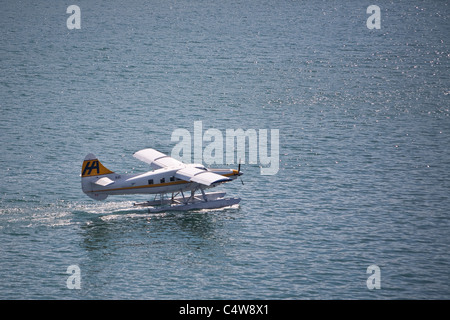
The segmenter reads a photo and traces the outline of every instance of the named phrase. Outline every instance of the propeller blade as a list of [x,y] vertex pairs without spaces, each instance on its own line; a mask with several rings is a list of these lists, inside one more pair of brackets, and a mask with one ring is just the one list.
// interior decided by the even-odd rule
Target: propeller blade
[[241,169],[240,171],[241,165],[241,159],[239,159],[238,170],[238,175],[241,181],[242,185],[244,185],[244,183],[241,177],[240,178],[241,174]]

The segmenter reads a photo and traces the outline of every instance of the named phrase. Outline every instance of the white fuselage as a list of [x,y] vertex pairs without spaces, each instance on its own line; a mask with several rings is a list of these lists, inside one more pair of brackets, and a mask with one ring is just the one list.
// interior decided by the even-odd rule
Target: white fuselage
[[[103,186],[93,183],[100,177],[83,178],[82,183],[83,191],[87,194],[96,198],[105,198],[109,195],[144,194],[160,194],[194,190],[198,188],[199,184],[194,182],[190,182],[176,178],[175,173],[180,169],[179,167],[173,168],[168,167],[140,174],[123,174],[111,173],[105,176],[113,181],[109,185]],[[229,169],[206,169],[202,166],[196,166],[198,168],[234,179],[239,175],[237,170]],[[219,183],[208,186],[202,186],[202,188],[211,188],[217,186]]]

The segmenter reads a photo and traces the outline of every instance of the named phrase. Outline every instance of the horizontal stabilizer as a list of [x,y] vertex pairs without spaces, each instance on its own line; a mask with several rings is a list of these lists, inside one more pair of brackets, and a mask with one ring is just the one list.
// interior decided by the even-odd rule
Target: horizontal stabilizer
[[93,182],[94,184],[105,187],[106,186],[110,185],[114,183],[114,181],[107,177],[102,177],[104,178],[101,178],[94,182],[93,180]]

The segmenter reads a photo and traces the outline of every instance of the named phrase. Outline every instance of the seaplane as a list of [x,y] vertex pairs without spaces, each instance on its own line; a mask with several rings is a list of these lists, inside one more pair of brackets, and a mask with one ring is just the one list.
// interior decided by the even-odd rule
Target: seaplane
[[91,198],[97,200],[104,200],[111,195],[148,194],[155,194],[154,200],[134,204],[134,206],[147,208],[148,212],[177,211],[184,211],[196,209],[214,209],[232,206],[240,202],[241,198],[225,198],[225,192],[214,192],[206,193],[205,190],[236,179],[243,174],[240,170],[240,162],[237,169],[209,169],[201,164],[186,164],[154,149],[149,148],[134,152],[134,157],[150,165],[153,170],[139,174],[118,174],[106,168],[91,152],[84,159],[81,172],[81,181],[82,191]]

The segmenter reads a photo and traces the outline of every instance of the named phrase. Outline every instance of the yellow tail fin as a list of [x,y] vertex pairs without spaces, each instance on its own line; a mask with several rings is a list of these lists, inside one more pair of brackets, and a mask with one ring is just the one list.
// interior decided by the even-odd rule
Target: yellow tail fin
[[111,171],[102,165],[100,161],[92,154],[88,154],[85,158],[82,166],[81,177],[89,177],[103,175],[114,173],[115,172]]

